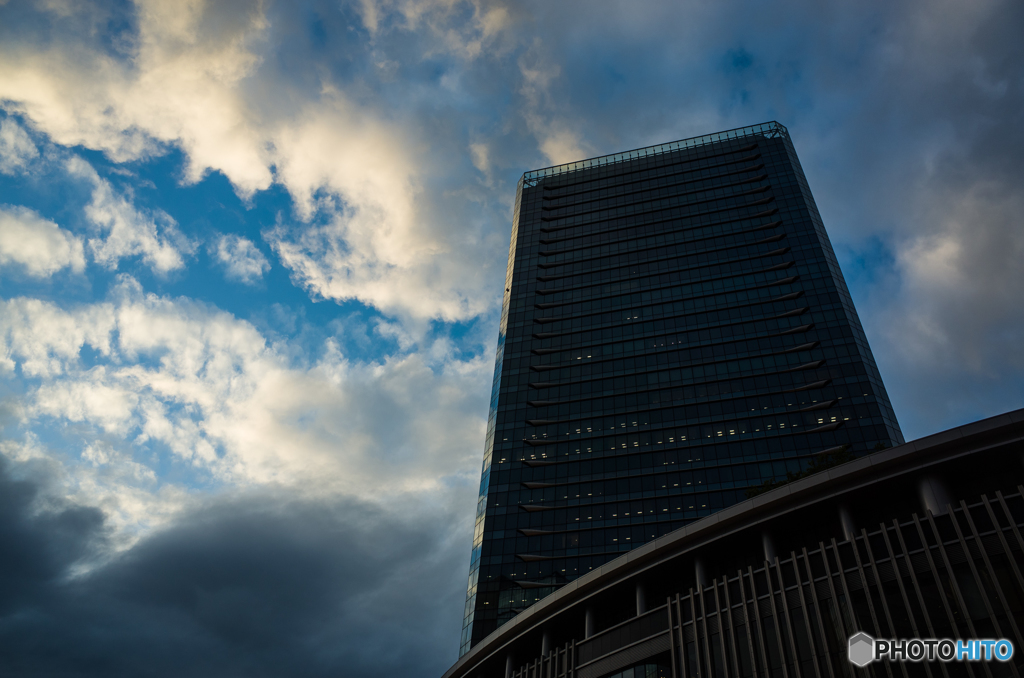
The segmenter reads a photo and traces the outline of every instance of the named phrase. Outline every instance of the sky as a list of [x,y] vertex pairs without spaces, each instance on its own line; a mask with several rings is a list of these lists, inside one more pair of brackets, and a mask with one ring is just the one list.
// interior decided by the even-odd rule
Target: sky
[[825,3],[794,0],[735,2],[444,0],[136,0],[0,0],[0,674],[16,676],[440,676],[457,656],[516,181],[529,169],[774,120],[788,126],[907,440],[1024,406],[1024,5],[1013,0]]

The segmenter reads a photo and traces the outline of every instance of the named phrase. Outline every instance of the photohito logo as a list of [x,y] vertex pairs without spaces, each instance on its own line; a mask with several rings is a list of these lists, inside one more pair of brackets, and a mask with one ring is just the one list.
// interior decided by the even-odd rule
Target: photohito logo
[[859,667],[863,667],[874,661],[886,660],[895,661],[922,661],[939,660],[944,662],[955,661],[988,661],[995,660],[1005,662],[1012,658],[1014,651],[1012,643],[1005,639],[984,639],[962,640],[940,639],[875,639],[862,631],[849,638],[848,651],[849,661]]
[[874,639],[865,633],[860,632],[849,638],[849,650],[848,655],[851,662],[859,667],[863,667],[875,660]]

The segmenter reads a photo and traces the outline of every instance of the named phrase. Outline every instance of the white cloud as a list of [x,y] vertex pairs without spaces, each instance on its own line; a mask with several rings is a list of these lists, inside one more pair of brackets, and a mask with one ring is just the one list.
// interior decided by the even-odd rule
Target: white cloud
[[101,509],[112,538],[112,546],[116,549],[128,548],[142,536],[169,522],[185,508],[195,503],[195,498],[181,486],[168,483],[159,484],[153,469],[135,460],[129,450],[121,449],[103,440],[97,440],[87,443],[80,456],[84,463],[79,463],[47,446],[31,430],[20,440],[0,440],[0,453],[13,461],[41,465],[50,479],[42,485],[36,499],[39,509],[65,505],[69,501]]
[[[244,197],[280,181],[293,197],[301,223],[276,232],[271,241],[296,281],[314,296],[337,300],[354,299],[406,318],[463,320],[495,306],[497,297],[483,293],[479,251],[500,264],[504,244],[473,233],[480,224],[456,219],[423,189],[449,151],[429,148],[434,140],[401,119],[402,112],[354,87],[354,93],[340,89],[323,73],[316,88],[302,90],[292,75],[280,76],[262,57],[278,48],[262,3],[165,2],[137,1],[136,32],[120,40],[128,57],[118,56],[94,40],[105,24],[85,11],[74,20],[53,19],[61,40],[0,43],[0,100],[57,143],[100,149],[116,161],[144,158],[177,144],[186,154],[185,182],[197,181],[211,170],[221,171]],[[181,268],[189,247],[174,237],[173,221],[159,213],[141,214],[90,169],[80,169],[96,185],[90,217],[104,235],[88,243],[98,263],[113,269],[124,256],[139,255],[159,273]],[[363,3],[364,20],[371,29],[386,16],[399,17],[398,31],[427,27],[426,49],[473,60],[496,41],[513,21],[501,3],[431,2]],[[312,226],[305,221],[319,214]]]
[[0,173],[11,175],[27,169],[29,162],[39,156],[38,150],[26,132],[13,119],[7,118],[0,122]]
[[377,0],[359,0],[359,11],[365,28],[372,34],[377,33],[379,26],[380,14],[378,8],[378,4]]
[[97,263],[112,270],[117,268],[121,259],[139,255],[156,273],[167,273],[184,267],[184,256],[194,251],[195,246],[178,231],[176,221],[161,210],[143,211],[135,208],[131,201],[117,192],[109,182],[98,175],[93,167],[79,157],[72,157],[66,164],[69,174],[88,181],[92,186],[91,202],[85,209],[85,216],[99,236],[88,240],[88,247]]
[[1019,229],[1019,215],[1024,208],[1024,198],[1002,178],[978,182],[957,191],[942,191],[943,180],[925,187],[917,197],[921,218],[928,226],[920,225],[917,236],[907,239],[896,252],[902,286],[898,294],[887,300],[884,326],[892,350],[900,355],[903,369],[958,371],[994,378],[1007,368],[1024,369],[1019,347],[1024,337],[1024,312],[1017,299],[1024,288],[1024,271],[1019,264],[1024,257],[1024,236]]
[[130,60],[118,59],[92,40],[108,31],[102,11],[86,11],[64,22],[54,18],[51,28],[62,35],[41,48],[27,34],[24,41],[9,40],[0,50],[0,99],[32,121],[35,127],[63,146],[83,145],[104,151],[117,162],[159,154],[167,143],[180,143],[187,153],[186,179],[196,181],[211,167],[223,170],[243,194],[268,187],[271,180],[266,150],[237,86],[260,61],[250,48],[266,26],[259,2],[209,3],[198,0],[168,3],[157,0],[141,0],[135,4],[138,33],[122,43],[132,50]]
[[111,335],[114,328],[115,318],[112,305],[98,304],[67,311],[40,300],[28,298],[16,298],[2,303],[3,312],[0,316],[0,366],[10,373],[18,366],[27,377],[47,379],[59,377],[75,368],[82,348],[87,345],[103,356],[111,356]]
[[[116,493],[114,485],[123,484],[128,494],[157,491],[150,471],[172,467],[223,483],[238,485],[289,485],[306,492],[355,497],[380,504],[436,491],[454,477],[461,483],[476,472],[484,428],[485,394],[490,368],[485,359],[453,360],[443,344],[434,352],[371,363],[351,363],[328,341],[321,356],[296,365],[272,347],[252,325],[208,306],[145,294],[133,279],[124,277],[106,302],[67,309],[39,300],[19,298],[3,302],[0,312],[0,353],[9,369],[20,368],[29,388],[20,417],[25,430],[65,430],[76,462],[89,467],[99,497]],[[145,524],[147,515],[134,516],[122,505],[123,524]],[[91,349],[89,361],[80,358],[85,347]]]
[[475,168],[483,174],[489,183],[491,179],[490,149],[487,143],[481,142],[475,142],[470,144],[469,149],[472,162]]
[[561,68],[550,58],[540,38],[536,38],[530,48],[520,58],[518,62],[521,80],[519,92],[525,101],[522,112],[528,128],[537,140],[539,150],[545,155],[552,166],[593,156],[589,146],[582,139],[580,129],[563,118],[558,111],[565,106],[557,104],[548,90],[561,74]]
[[474,60],[490,49],[494,49],[496,41],[513,23],[512,13],[504,3],[482,0],[360,0],[358,9],[364,25],[371,34],[375,35],[383,29],[382,24],[389,23],[398,30],[426,32],[434,37],[433,50],[449,54],[465,60]]
[[[455,321],[483,312],[492,301],[478,293],[482,268],[473,253],[490,246],[469,230],[472,224],[460,223],[438,211],[437,198],[422,190],[420,171],[432,161],[417,150],[414,140],[350,105],[340,94],[334,93],[283,129],[275,143],[281,158],[277,175],[292,194],[301,214],[316,220],[272,231],[266,237],[284,265],[292,271],[293,279],[319,297],[338,300],[357,299],[390,313],[418,319],[438,317]],[[326,186],[332,190],[325,196],[322,188]]]
[[88,422],[98,426],[103,432],[125,435],[133,422],[134,413],[139,406],[139,396],[131,389],[132,384],[119,380],[110,379],[106,368],[101,366],[90,370],[76,373],[75,379],[70,381],[58,380],[44,384],[35,391],[32,411],[35,416],[44,415],[75,423]]
[[82,240],[29,208],[0,204],[0,266],[18,265],[30,276],[40,278],[49,276],[66,267],[75,272],[83,272],[85,263]]
[[211,245],[211,252],[218,262],[224,267],[227,278],[251,285],[259,281],[271,266],[267,259],[251,240],[234,234],[223,234]]

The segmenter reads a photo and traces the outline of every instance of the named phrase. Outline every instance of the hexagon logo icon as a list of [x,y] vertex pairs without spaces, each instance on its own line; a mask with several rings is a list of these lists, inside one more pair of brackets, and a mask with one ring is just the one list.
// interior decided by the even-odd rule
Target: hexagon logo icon
[[872,662],[875,658],[874,639],[865,633],[860,632],[849,638],[848,657],[850,662],[859,667],[863,667]]

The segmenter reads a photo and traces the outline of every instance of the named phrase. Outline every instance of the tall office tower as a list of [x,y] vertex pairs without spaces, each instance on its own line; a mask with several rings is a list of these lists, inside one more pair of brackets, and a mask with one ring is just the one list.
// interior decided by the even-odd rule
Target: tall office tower
[[860,454],[903,442],[901,433],[848,291],[786,129],[774,122],[529,172],[521,178],[516,199],[460,654],[544,595],[633,548],[747,497],[751,489],[803,470],[822,456]]

